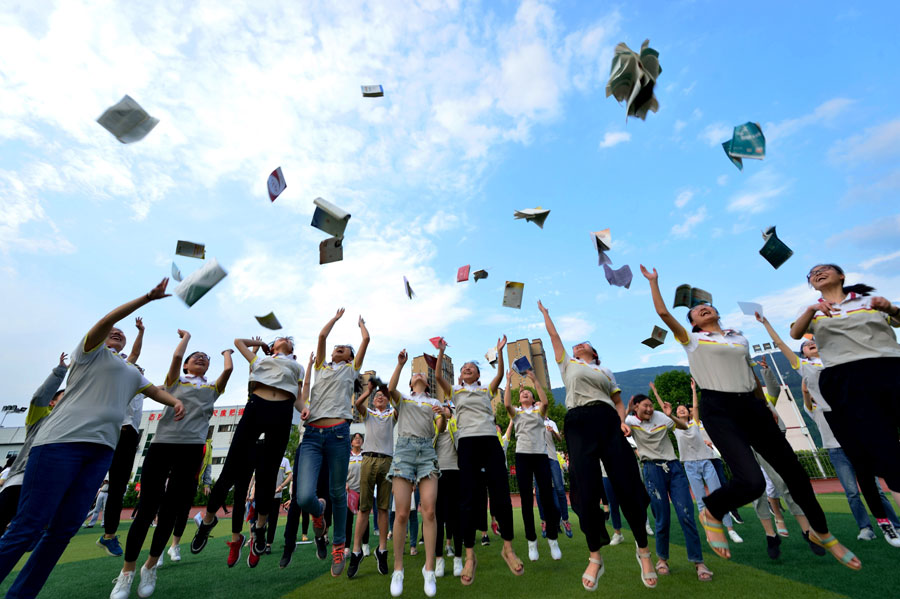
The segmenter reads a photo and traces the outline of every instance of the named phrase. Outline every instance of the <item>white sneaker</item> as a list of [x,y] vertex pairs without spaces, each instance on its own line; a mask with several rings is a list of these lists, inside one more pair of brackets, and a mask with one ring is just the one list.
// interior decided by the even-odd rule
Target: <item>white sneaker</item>
[[454,557],[453,566],[453,577],[460,577],[464,566],[462,557]]
[[740,536],[734,529],[730,529],[729,531],[728,529],[728,534],[731,540],[736,544],[743,543],[743,539]]
[[437,557],[435,561],[435,569],[434,573],[436,577],[443,577],[445,574],[445,561],[443,557]]
[[157,578],[157,569],[155,568],[148,569],[142,565],[140,573],[140,582],[137,591],[138,596],[142,598],[146,598],[151,596],[155,589]]
[[896,547],[900,547],[900,538],[896,530],[890,522],[879,525],[882,530],[885,539],[891,546]]
[[399,597],[403,592],[404,570],[398,570],[400,571],[395,570],[392,575],[390,587],[390,592],[392,597]]
[[621,543],[625,540],[624,535],[621,533],[614,533],[614,534],[611,539],[610,544],[612,546],[617,545]]
[[871,541],[876,539],[877,537],[871,527],[861,528],[858,535],[857,540],[867,541]]
[[550,548],[551,554],[551,558],[554,560],[561,560],[562,555],[557,539],[552,540],[548,540],[548,544]]
[[452,546],[448,544],[445,549],[445,552],[444,552],[447,557],[455,557],[455,553]]
[[170,558],[173,562],[177,562],[181,561],[180,546],[170,546],[167,552]]
[[368,544],[362,544],[361,549],[363,556],[364,557],[368,557],[370,554],[370,548]]
[[427,597],[434,597],[436,594],[436,573],[433,571],[429,571],[425,570],[423,565],[423,570],[422,570],[424,581],[424,592]]
[[645,524],[645,528],[646,532],[649,536],[654,536],[654,531],[652,527],[650,525],[648,520]]
[[158,568],[163,565],[164,561],[164,555],[166,554],[161,554],[158,558],[157,564],[153,567],[156,568]]
[[530,561],[537,561],[539,558],[538,548],[537,545],[537,540],[533,541],[527,541],[528,551],[528,557]]
[[134,577],[134,572],[127,572],[121,571],[117,578],[113,580],[114,585],[115,585],[110,595],[110,599],[128,599]]

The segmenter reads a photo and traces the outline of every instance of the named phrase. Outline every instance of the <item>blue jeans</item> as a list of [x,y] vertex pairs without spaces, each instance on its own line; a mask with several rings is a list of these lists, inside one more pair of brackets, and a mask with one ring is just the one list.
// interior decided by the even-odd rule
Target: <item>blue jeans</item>
[[322,516],[323,510],[316,493],[316,486],[323,463],[329,474],[329,493],[333,510],[333,545],[345,544],[346,515],[347,511],[346,482],[348,471],[350,451],[349,425],[347,422],[328,428],[318,428],[307,424],[299,453],[299,467],[295,467],[297,474],[297,502],[301,509],[314,517]]
[[[844,452],[841,448],[829,448],[828,452],[831,463],[843,488],[853,515],[860,529],[872,527],[869,516],[860,498],[860,494],[855,470]],[[880,486],[877,486],[879,497],[887,516],[895,528],[900,528],[900,523],[889,501],[884,494]]]
[[[706,490],[703,483],[710,493],[721,487],[721,482],[714,464],[711,460],[693,460],[682,463],[689,482],[690,487],[699,510],[703,510],[705,506],[703,500],[706,494]],[[722,521],[726,528],[733,528],[733,518],[729,513],[723,517]]]
[[[553,489],[553,496],[554,504],[563,521],[568,521],[569,517],[568,512],[568,503],[563,474],[557,458],[549,458],[550,464],[550,470]],[[535,483],[535,497],[538,504],[540,519],[545,522],[544,512],[539,491]]]
[[621,515],[619,505],[611,483],[608,477],[603,477],[603,481],[604,489],[607,500],[610,513],[611,522],[614,530],[619,531],[622,527]]
[[18,512],[0,540],[0,582],[6,578],[22,556],[31,546],[35,538],[41,538],[5,597],[17,599],[36,597],[72,538],[79,529],[112,461],[113,449],[104,445],[91,443],[57,443],[33,447],[30,453],[21,492]]
[[681,462],[672,459],[662,466],[646,460],[642,463],[645,483],[650,499],[655,522],[655,540],[657,557],[664,560],[669,560],[670,496],[675,508],[676,514],[684,534],[689,561],[696,563],[703,562],[701,545],[694,518],[694,507],[689,488],[689,484]]
[[93,527],[96,523],[100,515],[104,513],[105,506],[107,501],[108,493],[102,492],[97,495],[95,509],[87,515],[89,519],[88,526]]

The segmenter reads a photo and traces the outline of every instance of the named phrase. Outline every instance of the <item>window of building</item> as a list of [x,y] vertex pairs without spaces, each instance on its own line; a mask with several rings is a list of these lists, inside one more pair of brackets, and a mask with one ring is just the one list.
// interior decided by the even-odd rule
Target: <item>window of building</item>
[[223,432],[232,432],[236,429],[235,428],[236,425],[231,424],[227,425],[219,425],[218,428],[218,432],[222,433]]
[[149,433],[147,436],[142,453],[142,456],[146,456],[154,436],[154,433]]
[[211,461],[211,464],[224,464],[226,458],[224,457],[213,457]]

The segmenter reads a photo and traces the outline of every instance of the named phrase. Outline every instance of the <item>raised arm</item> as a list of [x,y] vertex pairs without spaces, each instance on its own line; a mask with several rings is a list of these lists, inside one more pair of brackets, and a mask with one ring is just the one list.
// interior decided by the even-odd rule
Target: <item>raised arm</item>
[[691,416],[694,422],[699,424],[700,422],[697,388],[695,380],[691,377],[692,401]]
[[334,317],[328,321],[319,334],[317,342],[317,347],[315,361],[315,367],[319,368],[324,364],[327,349],[326,346],[327,342],[327,338],[336,322],[344,315],[344,308],[339,308]]
[[391,402],[395,405],[402,398],[401,393],[396,390],[399,383],[400,374],[408,359],[408,355],[405,349],[398,354],[397,364],[388,384],[388,391]]
[[803,397],[804,405],[809,412],[813,410],[812,398],[807,385],[806,379],[804,377],[801,384],[801,390]]
[[527,378],[531,381],[537,393],[537,399],[539,403],[539,409],[542,417],[546,417],[549,406],[549,402],[544,389],[537,379],[534,370],[529,370],[526,374]]
[[774,372],[769,368],[765,358],[761,358],[759,361],[765,385],[765,394],[767,401],[773,405],[776,405],[779,397],[781,388]]
[[[506,410],[510,418],[514,418],[516,413],[515,409],[512,405],[511,401],[512,373],[511,369],[507,374],[507,385],[504,392],[503,398],[503,402]],[[520,384],[520,394],[522,388]]]
[[238,351],[250,364],[256,359],[256,352],[260,349],[268,356],[271,352],[268,345],[261,338],[257,337],[256,338],[246,339],[242,339],[238,338],[234,340],[234,344]]
[[132,345],[131,351],[127,359],[128,362],[133,364],[137,362],[141,353],[144,333],[145,329],[141,317],[136,317],[136,321],[135,325],[138,330],[138,333]]
[[800,366],[800,360],[797,354],[792,351],[777,333],[769,322],[768,319],[757,312],[755,316],[758,322],[762,323],[773,341],[794,369],[798,369]]
[[356,370],[360,370],[370,341],[370,336],[365,324],[364,320],[361,315],[358,322],[362,337],[360,345],[355,357],[354,364]]
[[649,281],[654,307],[666,326],[670,329],[675,337],[680,343],[685,344],[689,341],[689,336],[687,331],[668,310],[661,294],[658,283],[658,274],[655,268],[651,272],[641,264],[640,268],[642,273]]
[[367,402],[370,396],[374,393],[375,387],[374,381],[370,379],[367,384],[366,389],[360,394],[355,403],[355,408],[363,420],[367,417]]
[[223,370],[217,380],[215,385],[217,390],[220,394],[224,393],[227,384],[233,371],[233,360],[232,355],[235,351],[229,348],[221,352],[224,358],[224,365]]
[[497,360],[497,373],[490,384],[490,389],[491,395],[495,395],[503,378],[504,361],[503,350],[507,342],[506,334],[503,337],[499,339],[496,347],[498,356]]
[[444,340],[440,343],[439,352],[437,358],[437,366],[435,374],[435,381],[440,388],[444,395],[445,400],[450,399],[452,394],[452,387],[450,383],[443,378],[443,364],[444,352],[447,344]]
[[673,410],[671,403],[667,402],[660,402],[660,405],[664,414],[670,418],[674,423],[676,428],[683,430],[686,430],[688,427],[687,423],[676,415]]
[[180,336],[180,340],[175,349],[169,369],[164,382],[167,388],[179,380],[179,376],[186,352],[187,347],[191,337],[190,333],[184,330],[178,329],[176,333]]
[[543,316],[546,329],[551,339],[551,343],[555,354],[555,359],[557,363],[561,362],[565,354],[565,350],[558,333],[548,311],[539,299],[538,303],[538,307]]
[[65,361],[68,356],[64,352],[60,356],[58,365],[54,367],[48,377],[34,393],[31,400],[31,405],[38,407],[47,407],[63,382],[66,375],[68,366]]
[[147,397],[159,403],[173,408],[174,412],[174,420],[178,421],[184,417],[184,407],[181,401],[156,385],[152,385],[143,390],[143,394]]
[[164,278],[158,285],[145,294],[114,309],[96,323],[88,332],[85,338],[83,349],[87,351],[94,350],[106,340],[109,333],[115,324],[141,307],[153,301],[171,296],[165,293],[169,278]]
[[305,421],[308,417],[308,404],[311,385],[311,381],[313,377],[312,370],[316,354],[312,353],[310,355],[306,372],[299,397],[295,400],[295,409],[301,414],[301,419]]

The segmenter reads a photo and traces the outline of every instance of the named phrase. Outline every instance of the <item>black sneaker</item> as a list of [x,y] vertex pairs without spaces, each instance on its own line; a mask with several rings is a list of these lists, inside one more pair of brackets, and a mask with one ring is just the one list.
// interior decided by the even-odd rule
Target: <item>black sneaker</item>
[[[256,555],[261,555],[266,553],[266,524],[261,527],[253,527],[252,531],[253,535],[253,543]],[[267,552],[271,554],[271,551]]]
[[481,539],[481,542],[482,546],[489,546],[490,544],[490,540],[487,534],[484,534]]
[[286,543],[284,548],[282,557],[279,563],[279,567],[282,569],[288,567],[292,560],[292,556],[296,545],[295,543]]
[[741,517],[737,508],[733,510],[731,510],[730,514],[732,517],[733,521],[737,524],[744,524],[744,522]]
[[360,564],[363,558],[361,550],[359,553],[351,552],[347,569],[347,574],[348,578],[354,578],[357,573]]
[[802,533],[804,538],[808,544],[811,550],[815,555],[820,556],[824,556],[826,553],[826,549],[818,545],[810,540],[810,535],[809,531],[807,531]]
[[389,573],[388,564],[388,551],[386,548],[385,550],[376,549],[375,554],[377,565],[378,572],[383,575],[387,575]]
[[776,534],[774,537],[766,535],[767,547],[767,552],[770,559],[775,560],[779,558],[781,553],[780,544],[781,546],[781,538]]
[[191,553],[196,554],[200,553],[205,547],[208,541],[210,532],[217,524],[219,519],[215,515],[212,523],[208,524],[201,522],[191,542],[190,549]]
[[326,559],[327,552],[327,548],[328,540],[323,536],[316,536],[315,539],[316,551],[316,555],[317,559],[322,560]]
[[265,554],[267,555],[271,555],[272,551],[272,549],[271,545],[267,544],[265,550]]

